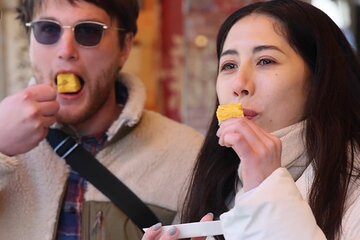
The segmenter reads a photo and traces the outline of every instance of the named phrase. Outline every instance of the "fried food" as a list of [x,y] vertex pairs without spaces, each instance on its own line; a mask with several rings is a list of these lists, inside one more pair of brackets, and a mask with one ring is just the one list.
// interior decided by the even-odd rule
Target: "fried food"
[[243,108],[241,104],[239,103],[237,104],[231,104],[219,105],[217,109],[216,114],[219,124],[219,126],[222,122],[231,118],[235,118],[244,117]]
[[59,74],[57,77],[57,89],[59,93],[74,93],[78,92],[81,88],[81,83],[79,78],[75,75],[71,73],[62,73],[64,74]]

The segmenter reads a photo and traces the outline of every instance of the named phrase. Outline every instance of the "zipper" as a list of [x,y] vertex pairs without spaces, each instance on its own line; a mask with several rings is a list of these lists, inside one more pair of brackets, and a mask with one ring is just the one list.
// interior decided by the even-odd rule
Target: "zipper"
[[96,213],[96,218],[94,223],[92,227],[92,235],[94,235],[96,236],[96,240],[104,240],[104,235],[103,218],[103,210],[102,212],[101,210]]

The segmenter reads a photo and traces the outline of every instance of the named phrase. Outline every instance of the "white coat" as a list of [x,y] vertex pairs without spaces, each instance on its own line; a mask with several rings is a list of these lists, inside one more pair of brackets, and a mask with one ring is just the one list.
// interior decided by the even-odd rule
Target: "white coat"
[[[323,233],[316,223],[315,219],[307,202],[308,195],[310,187],[313,181],[313,169],[312,165],[306,165],[307,160],[304,151],[304,142],[302,137],[303,122],[278,131],[273,134],[281,138],[283,148],[282,153],[282,167],[275,171],[257,187],[245,193],[240,189],[235,199],[235,206],[229,211],[220,216],[222,226],[224,233],[225,239],[230,240],[322,240],[326,239]],[[352,182],[346,204],[346,211],[342,221],[342,230],[340,240],[360,240],[360,182],[355,183]],[[356,156],[356,163],[360,162],[359,156]]]

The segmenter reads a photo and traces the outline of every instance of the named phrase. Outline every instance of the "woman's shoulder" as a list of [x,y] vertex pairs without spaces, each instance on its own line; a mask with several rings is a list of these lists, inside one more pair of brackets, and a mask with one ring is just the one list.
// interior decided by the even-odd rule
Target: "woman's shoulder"
[[353,178],[350,183],[348,192],[348,196],[346,200],[345,213],[343,219],[342,225],[343,233],[343,239],[360,239],[360,180],[359,175],[357,178]]

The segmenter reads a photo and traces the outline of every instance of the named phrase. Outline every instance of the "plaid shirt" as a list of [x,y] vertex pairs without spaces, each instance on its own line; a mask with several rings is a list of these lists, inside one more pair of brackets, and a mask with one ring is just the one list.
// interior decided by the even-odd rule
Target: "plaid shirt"
[[[83,178],[76,172],[72,170],[70,173],[62,207],[61,209],[58,228],[57,233],[57,240],[80,240],[82,207],[84,202],[84,194],[86,190],[87,185],[87,181]],[[105,143],[107,138],[106,133],[98,135],[83,137],[81,139],[81,143],[83,147],[94,155],[101,150]]]

